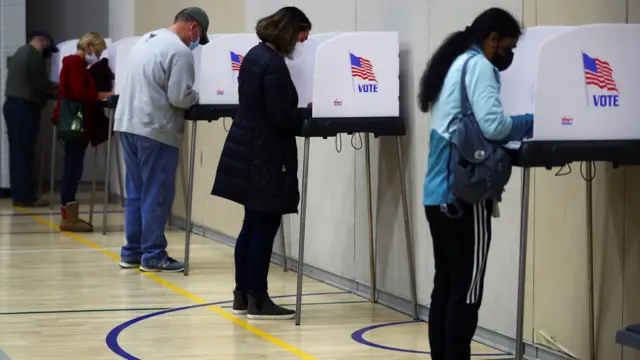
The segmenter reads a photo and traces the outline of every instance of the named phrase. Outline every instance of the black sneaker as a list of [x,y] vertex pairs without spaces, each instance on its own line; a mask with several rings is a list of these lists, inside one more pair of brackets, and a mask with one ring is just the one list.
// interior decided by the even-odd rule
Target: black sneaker
[[247,295],[248,301],[248,319],[257,320],[276,320],[293,319],[295,316],[295,311],[276,305],[270,298],[268,294],[266,294],[260,297],[255,297],[251,295]]
[[154,265],[149,265],[141,264],[139,269],[145,272],[184,272],[184,263],[176,260],[170,257],[168,257],[163,261]]
[[233,291],[234,298],[232,312],[233,315],[247,315],[248,303],[247,295],[239,291],[235,290]]

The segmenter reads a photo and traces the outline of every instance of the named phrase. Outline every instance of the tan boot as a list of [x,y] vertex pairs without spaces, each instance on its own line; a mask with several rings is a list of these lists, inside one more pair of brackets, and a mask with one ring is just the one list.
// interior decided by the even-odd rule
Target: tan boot
[[73,232],[93,232],[93,226],[87,222],[83,220],[79,219],[79,202],[71,202],[66,204],[66,206],[61,206],[61,221],[59,226],[62,231]]

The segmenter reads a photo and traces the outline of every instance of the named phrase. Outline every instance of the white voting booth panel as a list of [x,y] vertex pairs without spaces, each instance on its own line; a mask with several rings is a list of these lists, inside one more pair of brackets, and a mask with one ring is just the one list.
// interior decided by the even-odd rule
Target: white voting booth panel
[[339,33],[326,33],[324,34],[318,34],[310,36],[303,44],[299,44],[296,50],[294,60],[287,59],[286,62],[289,69],[292,80],[298,92],[299,103],[299,107],[306,107],[313,99],[313,95],[314,73],[317,49],[319,45],[326,41],[339,35]]
[[560,33],[544,42],[540,49],[535,102],[534,140],[609,140],[640,139],[640,128],[637,124],[637,117],[640,112],[640,74],[638,70],[637,58],[640,54],[640,48],[634,45],[640,37],[640,25],[620,24],[602,24],[577,27]]
[[120,79],[124,79],[126,74],[129,55],[132,48],[138,41],[142,37],[136,36],[132,37],[129,37],[116,41],[109,50],[109,63],[112,70],[115,75],[115,82],[114,91],[117,95],[120,93],[124,82]]
[[219,105],[231,105],[238,104],[238,93],[237,89],[239,68],[244,57],[249,50],[260,42],[258,38],[255,34],[224,34],[210,39],[209,43],[202,47],[201,62],[199,79],[200,99],[200,104]]
[[[74,54],[77,50],[77,44],[79,39],[72,39],[61,42],[57,45],[60,52],[52,54],[50,61],[50,72],[49,76],[51,81],[57,83],[59,82],[59,78],[60,72],[62,68],[62,60],[67,56]],[[109,48],[112,43],[111,39],[107,38],[105,42],[107,46],[107,50],[103,51],[101,58],[108,58]]]
[[[193,50],[194,61],[195,75],[195,79],[193,89],[199,92],[200,90],[200,72],[201,66],[202,52],[203,46],[199,46]],[[218,34],[209,34],[207,38],[211,41],[216,38],[222,35]]]
[[539,27],[526,28],[514,51],[514,59],[512,65],[505,71],[501,73],[501,98],[505,113],[509,115],[534,114],[535,94],[540,50],[545,41],[561,33],[574,28],[570,26],[541,26]]
[[354,33],[342,33],[328,39],[317,46],[313,80],[313,117],[321,118],[340,117],[399,117],[399,41],[397,32],[356,32]]
[[55,83],[59,83],[59,77],[62,66],[62,62],[63,58],[76,52],[78,39],[72,39],[61,42],[57,45],[60,52],[52,54],[50,61],[50,80]]

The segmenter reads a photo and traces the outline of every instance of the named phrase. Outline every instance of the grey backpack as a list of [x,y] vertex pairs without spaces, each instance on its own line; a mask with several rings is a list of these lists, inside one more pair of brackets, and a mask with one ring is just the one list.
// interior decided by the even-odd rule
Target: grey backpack
[[511,160],[504,148],[502,143],[489,140],[485,137],[471,108],[465,81],[468,62],[475,55],[471,55],[464,63],[461,74],[460,86],[461,114],[453,119],[447,126],[457,125],[451,133],[450,142],[450,160],[448,169],[451,181],[449,187],[455,198],[454,205],[458,210],[456,214],[449,213],[446,205],[441,206],[444,212],[453,217],[462,217],[462,207],[457,202],[461,200],[467,203],[476,204],[488,200],[500,201],[502,193],[511,176]]

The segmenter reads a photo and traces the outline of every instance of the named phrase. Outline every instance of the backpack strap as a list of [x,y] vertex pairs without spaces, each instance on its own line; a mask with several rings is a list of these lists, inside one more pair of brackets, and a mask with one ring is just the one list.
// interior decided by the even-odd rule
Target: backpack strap
[[[452,119],[447,126],[447,128],[455,121],[472,112],[466,86],[466,75],[469,61],[478,54],[474,52],[464,61],[460,78],[460,98],[461,114]],[[464,213],[462,207],[456,198],[451,204],[455,212],[452,212],[448,205],[443,203],[440,206],[441,211],[449,217],[454,219],[461,218]],[[447,188],[449,192],[451,189],[450,177],[451,177],[450,165],[451,159],[452,144],[450,141],[449,146],[449,156],[447,162]]]
[[477,53],[473,53],[466,59],[464,63],[461,71],[460,84],[460,103],[462,115],[468,114],[472,112],[466,86],[466,77],[468,65],[469,61],[478,54]]

